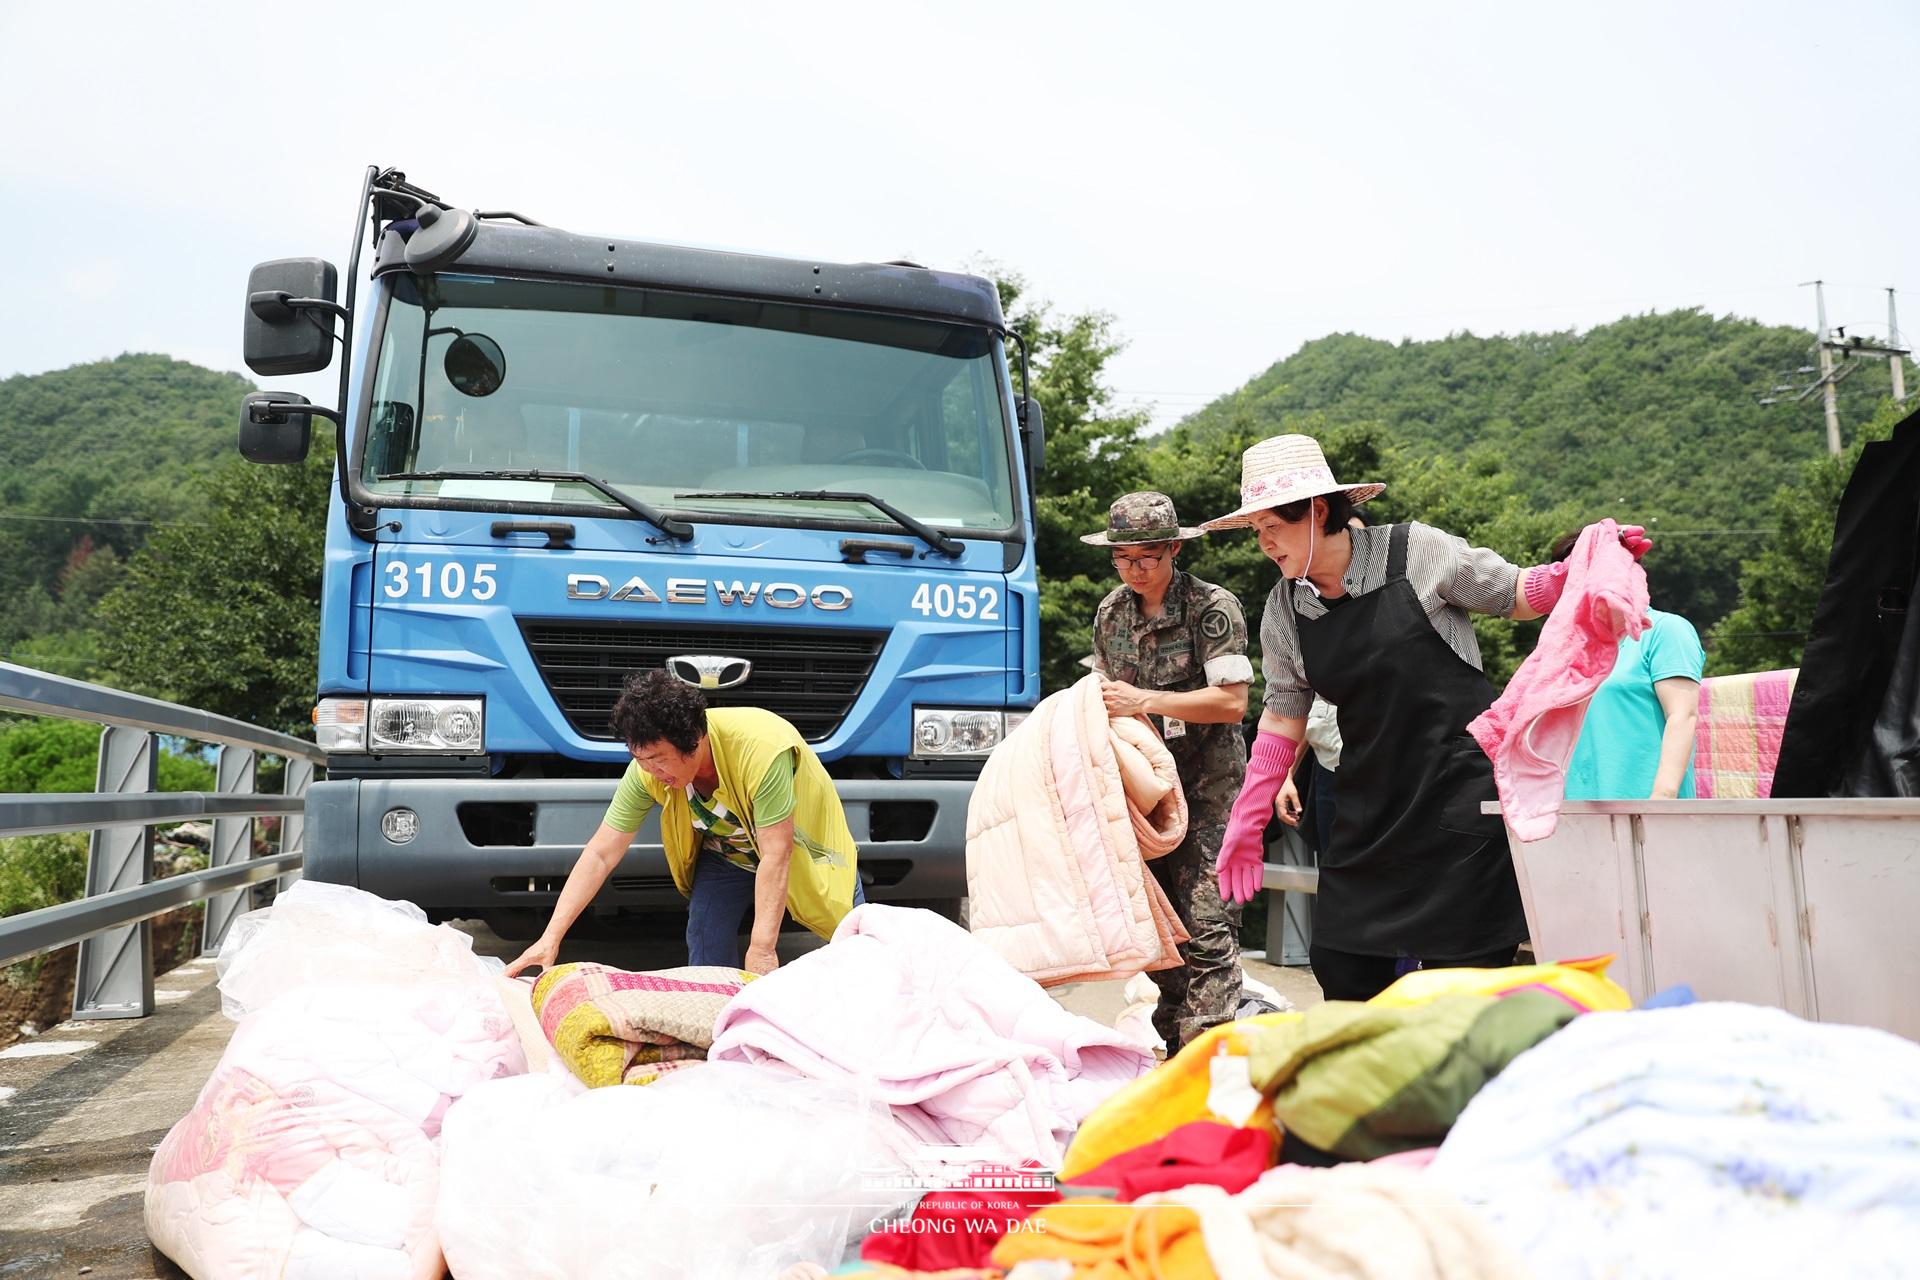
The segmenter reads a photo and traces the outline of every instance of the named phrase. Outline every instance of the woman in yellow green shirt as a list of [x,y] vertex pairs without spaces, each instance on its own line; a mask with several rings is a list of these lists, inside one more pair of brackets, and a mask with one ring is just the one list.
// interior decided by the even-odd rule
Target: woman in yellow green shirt
[[[534,965],[552,967],[566,932],[618,866],[646,814],[660,807],[662,844],[676,885],[689,900],[688,963],[773,971],[783,912],[822,937],[829,937],[844,915],[864,899],[857,871],[857,849],[832,782],[820,761],[791,724],[772,712],[746,707],[709,709],[700,691],[657,669],[628,676],[610,719],[633,757],[601,825],[571,870],[544,934],[506,969],[508,977]],[[750,907],[752,922],[743,967],[737,936]]]

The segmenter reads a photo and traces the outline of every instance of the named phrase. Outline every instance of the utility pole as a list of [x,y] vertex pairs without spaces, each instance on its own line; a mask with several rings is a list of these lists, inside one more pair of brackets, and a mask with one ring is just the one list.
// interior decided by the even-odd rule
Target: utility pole
[[1830,455],[1838,457],[1842,450],[1837,404],[1837,381],[1833,375],[1832,347],[1825,309],[1823,281],[1817,280],[1812,283],[1815,287],[1818,317],[1817,342],[1820,376],[1819,384],[1823,389],[1825,417]]
[[[1893,399],[1898,403],[1904,403],[1906,396],[1904,381],[1904,356],[1896,352],[1889,355]],[[1896,313],[1895,289],[1888,286],[1888,345],[1897,348],[1902,344]]]
[[[1837,385],[1862,368],[1861,358],[1879,356],[1888,358],[1895,401],[1905,401],[1904,360],[1911,353],[1901,343],[1898,328],[1894,289],[1888,288],[1888,336],[1885,342],[1872,341],[1861,335],[1847,336],[1843,325],[1837,340],[1828,325],[1823,280],[1803,282],[1815,288],[1818,326],[1815,346],[1818,360],[1817,378],[1796,393],[1793,381],[1782,381],[1758,400],[1762,406],[1773,405],[1790,393],[1794,403],[1802,403],[1817,390],[1822,391],[1829,453],[1839,457],[1842,447],[1837,401]],[[1793,374],[1781,375],[1785,379],[1816,373],[1814,366],[1804,366]]]

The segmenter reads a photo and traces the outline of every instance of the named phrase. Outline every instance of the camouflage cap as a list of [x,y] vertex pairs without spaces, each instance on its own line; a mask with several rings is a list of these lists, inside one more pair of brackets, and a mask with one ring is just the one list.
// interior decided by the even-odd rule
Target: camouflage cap
[[1204,535],[1200,528],[1181,527],[1172,500],[1161,492],[1144,491],[1125,494],[1111,504],[1107,529],[1103,533],[1082,535],[1081,541],[1091,545],[1114,545],[1192,540]]

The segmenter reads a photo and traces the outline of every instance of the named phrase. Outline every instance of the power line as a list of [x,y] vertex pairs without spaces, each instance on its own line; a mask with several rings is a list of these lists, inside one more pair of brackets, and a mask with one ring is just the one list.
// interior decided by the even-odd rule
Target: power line
[[125,517],[78,517],[0,512],[0,519],[8,520],[91,524],[96,523],[112,523],[163,527],[183,522],[173,521],[159,521],[141,518]]

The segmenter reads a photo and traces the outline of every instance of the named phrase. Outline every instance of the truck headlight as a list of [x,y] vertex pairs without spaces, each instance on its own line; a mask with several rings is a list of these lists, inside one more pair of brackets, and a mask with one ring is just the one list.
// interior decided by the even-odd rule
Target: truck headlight
[[376,698],[370,699],[323,698],[313,710],[316,743],[325,751],[340,753],[430,752],[464,754],[480,754],[484,741],[483,701],[477,698]]
[[988,755],[1029,713],[1025,710],[974,708],[935,708],[915,707],[913,715],[913,741],[911,757],[917,759],[979,758]]
[[368,715],[368,749],[376,754],[386,752],[427,752],[477,754],[483,747],[483,712],[481,699],[401,698],[375,698],[371,699]]

